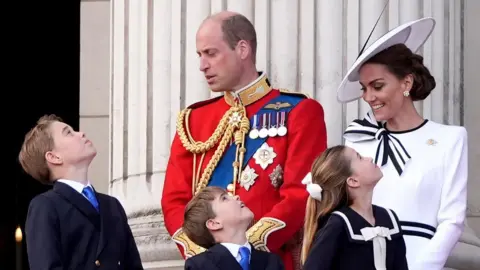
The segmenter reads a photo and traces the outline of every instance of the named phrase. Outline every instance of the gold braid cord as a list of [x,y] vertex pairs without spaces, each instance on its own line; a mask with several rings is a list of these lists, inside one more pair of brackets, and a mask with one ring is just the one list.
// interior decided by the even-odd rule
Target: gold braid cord
[[195,185],[195,194],[207,186],[213,172],[233,137],[235,143],[237,147],[235,161],[232,165],[234,168],[233,182],[234,186],[239,179],[241,172],[241,165],[243,162],[245,150],[245,137],[248,132],[250,127],[250,123],[246,113],[245,107],[237,104],[229,109],[224,115],[211,137],[204,142],[195,141],[190,134],[188,121],[192,109],[181,110],[177,120],[177,132],[184,147],[195,155],[194,161],[197,154],[204,154],[218,144],[213,156],[202,173],[199,180],[197,176],[200,169],[201,170],[202,164],[194,164],[193,177],[192,185]]

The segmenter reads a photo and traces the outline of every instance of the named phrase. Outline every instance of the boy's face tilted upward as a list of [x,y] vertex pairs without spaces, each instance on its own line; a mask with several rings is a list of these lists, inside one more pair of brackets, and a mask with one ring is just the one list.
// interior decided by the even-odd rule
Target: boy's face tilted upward
[[54,144],[54,148],[46,153],[45,157],[48,162],[55,165],[74,165],[84,163],[90,163],[92,159],[96,156],[96,150],[91,141],[87,139],[84,133],[74,131],[72,127],[62,122],[54,121],[49,128]]
[[253,214],[249,208],[241,201],[240,201],[238,196],[232,196],[225,192],[224,193],[218,194],[215,199],[212,203],[212,209],[216,216],[215,218],[207,221],[207,227],[213,231],[222,229],[226,227],[231,228],[240,228],[244,226],[247,227],[250,223],[253,218]]

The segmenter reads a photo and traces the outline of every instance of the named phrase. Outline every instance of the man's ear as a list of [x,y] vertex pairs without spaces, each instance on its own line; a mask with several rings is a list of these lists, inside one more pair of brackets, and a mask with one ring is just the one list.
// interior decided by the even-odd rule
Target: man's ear
[[242,60],[244,60],[248,58],[251,52],[250,52],[251,50],[249,45],[247,41],[243,40],[241,40],[237,43],[236,50]]
[[62,158],[54,153],[55,152],[49,151],[45,153],[45,158],[48,163],[51,163],[57,165],[61,165],[63,162]]
[[207,229],[212,230],[210,231],[215,231],[219,230],[223,228],[223,225],[218,221],[214,219],[210,219],[206,221],[206,225]]
[[347,185],[348,186],[352,188],[357,188],[360,184],[358,180],[353,177],[348,177],[346,181]]

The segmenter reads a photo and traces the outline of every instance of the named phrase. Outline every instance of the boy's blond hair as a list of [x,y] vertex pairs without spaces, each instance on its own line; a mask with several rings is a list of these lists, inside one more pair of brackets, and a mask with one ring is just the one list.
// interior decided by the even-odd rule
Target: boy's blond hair
[[61,118],[53,114],[42,116],[37,122],[35,127],[32,128],[26,135],[19,154],[19,161],[24,171],[35,179],[44,184],[50,184],[53,179],[45,158],[45,154],[53,149],[54,143],[50,129],[51,124],[56,121],[63,122]]
[[219,187],[211,187],[206,187],[194,196],[192,200],[188,203],[185,209],[184,218],[183,231],[188,237],[191,240],[196,244],[207,249],[216,244],[216,242],[211,232],[206,226],[207,220],[217,217],[212,208],[212,202],[218,197],[227,192]]

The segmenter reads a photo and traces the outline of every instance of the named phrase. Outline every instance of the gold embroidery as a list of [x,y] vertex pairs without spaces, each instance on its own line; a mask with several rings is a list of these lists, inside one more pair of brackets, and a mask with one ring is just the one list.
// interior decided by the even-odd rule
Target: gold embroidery
[[277,102],[275,103],[267,104],[265,107],[265,109],[269,109],[278,110],[284,108],[288,108],[292,106],[290,103],[286,102]]
[[231,92],[232,91],[225,92],[224,97],[227,103],[227,104],[231,105],[235,104],[235,100],[239,100],[242,106],[247,106],[257,101],[267,95],[272,89],[269,84],[267,77],[264,72],[258,80],[251,85],[244,89],[237,91],[237,93]]
[[190,257],[201,253],[205,251],[206,249],[198,245],[191,241],[188,237],[182,230],[183,229],[178,229],[172,237],[173,241],[179,244],[184,248],[184,252],[186,257]]
[[258,250],[260,250],[269,252],[267,245],[268,236],[272,233],[286,227],[286,223],[280,220],[273,218],[263,217],[253,226],[247,231],[247,238],[250,243]]

